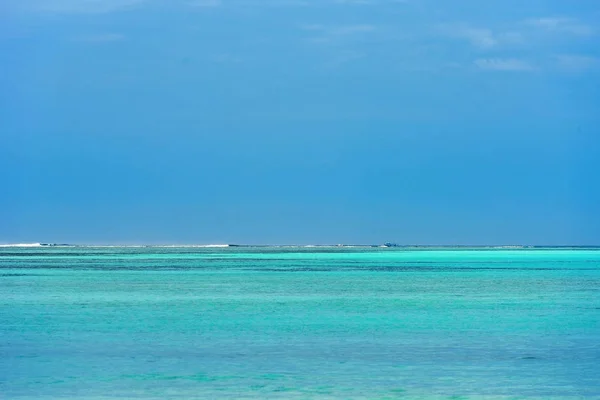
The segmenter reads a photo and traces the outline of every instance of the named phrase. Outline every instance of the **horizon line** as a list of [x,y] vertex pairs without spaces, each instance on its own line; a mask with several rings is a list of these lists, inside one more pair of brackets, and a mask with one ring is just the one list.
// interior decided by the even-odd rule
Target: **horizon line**
[[598,244],[561,244],[557,245],[543,244],[437,244],[433,243],[423,244],[402,244],[390,242],[380,243],[327,243],[305,244],[301,243],[259,244],[229,243],[213,243],[209,244],[185,243],[168,243],[154,244],[144,243],[132,244],[72,243],[33,242],[29,243],[0,243],[0,247],[19,247],[28,248],[51,247],[126,247],[137,248],[141,247],[186,248],[208,248],[253,247],[302,247],[306,248],[317,247],[362,247],[385,248],[413,248],[417,247],[434,248],[496,248],[517,249],[521,248],[525,249],[530,248],[593,248],[600,247]]

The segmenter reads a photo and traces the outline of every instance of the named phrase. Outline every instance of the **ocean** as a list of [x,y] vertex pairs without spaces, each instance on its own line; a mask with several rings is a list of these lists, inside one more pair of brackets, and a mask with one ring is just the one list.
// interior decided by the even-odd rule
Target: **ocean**
[[0,247],[0,398],[5,399],[538,399],[600,399],[600,249],[552,249],[309,247],[43,247]]

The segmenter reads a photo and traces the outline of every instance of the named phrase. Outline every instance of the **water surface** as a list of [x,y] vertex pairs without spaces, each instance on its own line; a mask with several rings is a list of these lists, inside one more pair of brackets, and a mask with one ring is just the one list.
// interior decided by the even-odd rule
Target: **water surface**
[[0,248],[0,398],[14,399],[189,398],[391,399],[396,398],[453,399],[552,399],[600,398],[600,251],[595,249],[443,249],[349,248],[139,248],[43,247],[39,248]]

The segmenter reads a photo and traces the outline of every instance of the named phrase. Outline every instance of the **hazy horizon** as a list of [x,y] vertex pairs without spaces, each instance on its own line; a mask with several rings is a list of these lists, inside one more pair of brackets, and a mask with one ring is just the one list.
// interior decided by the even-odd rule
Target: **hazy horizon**
[[390,248],[399,247],[431,247],[450,248],[454,247],[511,248],[562,248],[593,248],[600,247],[600,244],[555,244],[533,243],[458,243],[454,244],[446,243],[402,243],[386,241],[387,242],[359,243],[325,242],[289,243],[252,243],[238,242],[226,243],[212,242],[208,243],[192,242],[179,242],[175,243],[161,242],[150,243],[146,242],[51,242],[0,242],[0,247],[67,247],[71,246],[80,247],[188,247],[211,248],[236,247],[336,247],[340,246],[347,247],[386,247]]

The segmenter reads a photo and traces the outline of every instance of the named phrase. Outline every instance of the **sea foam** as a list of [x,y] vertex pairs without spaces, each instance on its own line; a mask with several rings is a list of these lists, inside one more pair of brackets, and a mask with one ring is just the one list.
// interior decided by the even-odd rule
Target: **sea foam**
[[20,243],[16,244],[0,244],[0,247],[40,247],[43,245],[40,243]]

